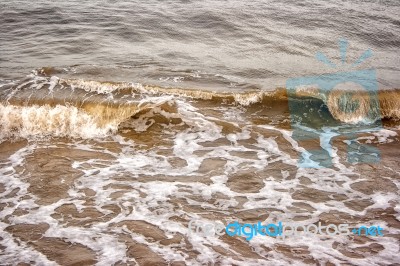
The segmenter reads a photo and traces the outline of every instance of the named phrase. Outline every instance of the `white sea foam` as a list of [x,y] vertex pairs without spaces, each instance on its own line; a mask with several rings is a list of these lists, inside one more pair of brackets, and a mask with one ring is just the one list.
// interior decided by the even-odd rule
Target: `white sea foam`
[[[389,208],[397,201],[397,194],[390,192],[379,192],[369,195],[353,189],[354,182],[371,180],[369,176],[360,176],[355,167],[350,166],[339,157],[338,151],[331,140],[337,135],[328,129],[324,131],[320,140],[320,148],[328,151],[332,158],[333,168],[298,168],[298,155],[306,151],[293,136],[291,131],[268,125],[252,125],[235,118],[244,116],[240,106],[230,108],[230,114],[225,117],[205,115],[209,112],[222,112],[224,109],[202,110],[187,101],[169,96],[144,98],[139,107],[150,106],[149,110],[119,124],[144,137],[130,138],[117,131],[118,124],[111,128],[112,136],[95,125],[92,116],[60,107],[1,107],[19,121],[21,132],[26,132],[24,136],[37,132],[37,119],[41,115],[49,120],[70,119],[70,125],[63,127],[48,121],[43,122],[47,132],[59,137],[83,124],[90,131],[80,137],[104,137],[88,141],[83,139],[58,143],[56,140],[31,142],[4,161],[0,173],[6,189],[2,196],[6,195],[16,188],[21,190],[7,200],[13,204],[4,208],[1,217],[13,214],[18,207],[29,211],[25,214],[9,218],[9,224],[0,224],[3,230],[11,224],[28,224],[45,222],[50,226],[44,236],[61,238],[68,242],[83,244],[96,254],[98,265],[111,265],[118,262],[135,263],[125,252],[129,244],[119,238],[121,234],[147,247],[167,261],[177,260],[189,265],[210,264],[243,264],[242,250],[233,249],[231,244],[216,236],[204,237],[189,233],[186,221],[198,219],[210,222],[226,219],[238,219],[242,213],[254,212],[256,216],[268,215],[267,221],[278,220],[290,221],[302,217],[304,223],[317,223],[321,214],[342,213],[356,217],[374,209]],[[16,170],[26,167],[27,158],[34,159],[34,153],[42,148],[73,152],[100,152],[105,158],[94,156],[69,158],[70,168],[81,173],[69,188],[66,197],[48,205],[37,205],[38,197],[29,191],[29,177]],[[299,260],[275,251],[267,251],[265,247],[275,250],[277,244],[307,250],[314,259],[338,264],[350,259],[332,247],[335,242],[352,249],[364,246],[346,237],[321,238],[314,236],[282,239],[259,237],[243,243],[262,258],[246,258],[246,265],[266,265],[275,263],[298,264]],[[56,209],[66,204],[72,205],[82,214],[88,205],[104,215],[86,227],[67,225],[66,220],[71,217],[56,218]],[[9,246],[6,261],[12,263],[11,248],[23,251],[22,260],[27,262],[32,260],[38,264],[50,264],[49,260],[33,249],[23,245],[18,247],[15,238],[8,233],[2,233],[0,244]],[[168,239],[182,235],[182,241],[170,245],[164,245],[141,232],[126,226],[114,226],[127,221],[142,221],[163,231]],[[388,263],[398,256],[394,249],[396,243],[393,237],[373,239],[385,248],[373,256],[357,259],[358,265]],[[141,143],[146,136],[151,137],[151,129],[158,114],[168,121],[173,119],[182,120],[177,125],[162,125],[157,133],[164,137],[155,146]],[[370,134],[371,140],[386,143],[396,135],[394,131],[382,130]],[[370,200],[372,204],[359,211],[344,203],[349,199]],[[322,200],[313,198],[305,189],[312,189],[328,196]],[[107,206],[117,206],[121,211],[108,219],[104,217],[113,213]],[[190,249],[200,254],[189,258],[186,241],[190,244]],[[68,177],[54,176],[44,178],[58,178],[61,184]],[[231,255],[221,254],[215,247],[229,251]],[[239,188],[232,185],[238,179],[244,183]],[[399,230],[395,228],[387,228],[391,234],[397,234]],[[377,219],[368,222],[389,226]],[[90,197],[85,194],[86,189],[93,191]],[[30,115],[30,119],[24,120],[22,114]],[[183,163],[173,164],[174,159]],[[337,195],[345,199],[337,201]],[[221,163],[214,167],[215,160]],[[234,240],[242,242],[242,237]]]
[[118,128],[118,122],[111,122],[103,126],[99,126],[95,118],[87,113],[72,106],[68,106],[58,105],[54,107],[48,105],[36,106],[38,105],[28,106],[22,106],[6,105],[0,104],[0,118],[2,122],[0,126],[0,139],[15,137],[20,137],[24,138],[49,136],[63,137],[63,136],[87,138],[106,136],[112,132],[116,132]]

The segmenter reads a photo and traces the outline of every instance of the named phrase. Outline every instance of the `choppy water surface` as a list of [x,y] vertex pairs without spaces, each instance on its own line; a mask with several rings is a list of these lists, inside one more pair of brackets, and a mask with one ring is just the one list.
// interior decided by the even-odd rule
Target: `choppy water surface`
[[[400,5],[395,1],[255,1],[251,2],[229,1],[93,1],[86,3],[74,1],[2,1],[0,8],[0,264],[65,265],[252,265],[321,264],[388,265],[399,261],[399,184],[399,137],[400,100],[399,93]],[[363,112],[340,112],[337,102],[353,110],[353,98],[307,88],[295,97],[296,104],[311,106],[309,111],[297,113],[290,109],[285,84],[287,79],[301,76],[367,69],[377,70],[379,112],[370,119],[381,122],[382,127],[366,126]],[[243,237],[204,237],[188,233],[188,222],[194,219],[227,222],[235,220],[245,223],[295,221],[299,223],[348,224],[352,227],[363,225],[379,225],[385,229],[383,237],[347,236],[305,236],[283,239],[259,236],[247,242]],[[380,163],[350,163],[346,135],[328,134],[332,128],[357,132],[355,143],[371,145],[380,151]],[[297,162],[304,149],[328,149],[332,157],[332,168],[301,168]],[[294,134],[293,117],[313,121],[306,126],[310,132],[323,131],[329,135],[331,148],[318,139],[300,140]],[[316,60],[314,54],[320,50],[340,67],[333,69]],[[349,41],[346,64],[342,65],[338,42],[341,37]],[[369,48],[375,55],[353,69],[349,67]],[[358,93],[358,106],[366,106],[370,98],[367,93]]]

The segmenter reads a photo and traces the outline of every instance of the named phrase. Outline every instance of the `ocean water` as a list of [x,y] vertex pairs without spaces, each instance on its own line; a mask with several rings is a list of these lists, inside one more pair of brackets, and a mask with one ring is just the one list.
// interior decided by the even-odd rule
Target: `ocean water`
[[[0,265],[308,265],[389,265],[399,262],[400,218],[400,179],[399,140],[400,122],[400,2],[387,0],[291,1],[182,0],[178,1],[6,1],[0,4]],[[379,225],[384,229],[384,236],[342,235],[330,236],[304,235],[282,239],[258,236],[249,241],[242,236],[206,236],[189,232],[189,223],[194,220],[206,223],[237,221],[241,223],[295,222],[302,224],[347,224],[351,227]],[[287,82],[304,76],[319,81],[332,74],[359,73],[374,71],[370,81],[352,79],[377,89],[373,92],[358,89],[353,83],[341,83],[332,94],[312,82],[291,94]],[[323,53],[330,62],[317,60],[316,53]],[[306,158],[301,157],[313,150],[323,151]],[[359,60],[369,50],[372,56]]]

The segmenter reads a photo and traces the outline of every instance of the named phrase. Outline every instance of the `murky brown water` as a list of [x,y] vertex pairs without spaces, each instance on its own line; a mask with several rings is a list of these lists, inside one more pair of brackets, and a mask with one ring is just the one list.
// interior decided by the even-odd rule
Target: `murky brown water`
[[[109,1],[31,1],[3,0],[0,7],[0,265],[341,265],[396,265],[400,260],[400,162],[399,158],[400,80],[399,56],[400,52],[400,2],[387,0],[261,1]],[[256,235],[249,241],[245,236],[205,235],[195,230],[196,225],[222,223],[226,225],[235,221],[243,224],[296,223],[302,226],[348,224],[349,228],[381,226],[384,236],[365,236],[366,233],[330,236],[318,234],[278,237]],[[349,78],[327,88],[322,83],[310,82],[291,90],[288,81],[304,76]]]
[[[398,162],[399,139],[395,121],[384,121],[385,129],[358,134],[358,142],[374,146],[381,151],[380,163],[348,164],[348,147],[343,136],[334,137],[331,141],[335,151],[332,168],[300,168],[298,162],[300,146],[309,149],[320,148],[319,140],[299,141],[293,138],[287,104],[283,98],[277,98],[269,104],[245,106],[226,102],[152,95],[139,105],[122,101],[120,109],[107,104],[92,111],[80,111],[93,108],[83,100],[77,112],[66,112],[59,105],[37,106],[34,98],[43,99],[50,96],[53,102],[59,101],[60,92],[65,96],[65,89],[55,87],[52,94],[43,94],[40,88],[29,98],[31,102],[7,113],[15,128],[10,134],[20,134],[29,140],[4,139],[0,146],[1,153],[1,228],[2,258],[10,264],[108,265],[166,265],[227,264],[231,265],[290,264],[389,264],[397,261],[400,223],[398,219],[400,167]],[[236,220],[242,223],[293,221],[301,223],[347,224],[351,227],[363,225],[379,225],[384,228],[384,237],[348,236],[305,236],[280,239],[269,237],[256,237],[250,242],[239,236],[204,237],[188,232],[188,223],[192,220],[228,223]],[[126,91],[112,92],[113,100],[125,99]],[[25,89],[19,89],[10,100],[26,97]],[[90,100],[90,93],[74,89],[73,100],[81,93]],[[40,128],[52,139],[48,139],[34,134]],[[107,127],[117,124],[117,131],[111,134]],[[79,133],[76,138],[53,136]],[[80,127],[87,127],[89,131],[83,135]],[[27,121],[20,115],[31,116]],[[90,119],[82,118],[86,114]]]

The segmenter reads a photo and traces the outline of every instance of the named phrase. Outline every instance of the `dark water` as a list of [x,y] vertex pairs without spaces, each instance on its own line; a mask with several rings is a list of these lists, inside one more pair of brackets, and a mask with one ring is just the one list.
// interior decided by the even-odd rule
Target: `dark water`
[[[1,1],[0,10],[0,265],[330,265],[392,265],[399,262],[400,210],[399,122],[400,114],[400,1],[235,1],[157,1]],[[300,235],[284,239],[260,237],[248,241],[243,237],[193,235],[188,228],[192,220],[206,223],[238,221],[242,223],[297,223],[302,225],[319,224],[347,224],[352,229],[363,225],[384,227],[384,236],[342,235]],[[320,83],[285,89],[286,82],[305,75],[347,78],[326,91]],[[337,68],[330,67],[316,59],[316,52],[324,53]],[[347,57],[342,61],[339,40],[348,40]],[[368,48],[374,55],[356,66],[352,66]],[[374,73],[359,77],[353,73]],[[369,87],[381,90],[364,90]]]
[[375,56],[359,67],[378,69],[380,87],[399,88],[400,11],[399,1],[255,1],[247,2],[230,0],[224,1],[89,1],[1,1],[0,6],[0,77],[4,79],[19,79],[33,69],[47,66],[63,68],[77,65],[77,74],[102,80],[123,81],[170,85],[174,79],[182,86],[214,87],[225,89],[233,89],[241,84],[266,89],[274,89],[285,84],[287,78],[311,74],[329,73],[333,71],[317,61],[314,56],[317,51],[325,52],[333,60],[339,60],[338,39],[343,37],[349,41],[348,63],[353,63],[364,50],[371,48]]

